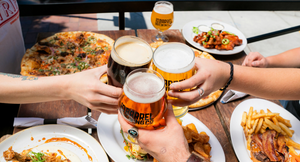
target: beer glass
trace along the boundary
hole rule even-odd
[[[153,70],[154,70],[160,73],[163,77],[165,81],[166,92],[168,92],[171,84],[175,82],[179,82],[189,78],[193,76],[195,72],[194,66],[195,62],[195,55],[192,49],[188,46],[182,43],[168,43],[160,46],[154,51],[153,62]],[[188,111],[188,106],[182,107],[173,106],[173,110],[176,118],[180,118],[184,116]],[[173,98],[168,96],[168,99],[175,99],[177,98]],[[191,89],[186,89],[183,91],[188,91]]]
[[[117,87],[122,87],[125,82],[126,77],[129,73],[135,69],[142,68],[149,68],[153,55],[153,51],[150,45],[145,41],[137,37],[131,36],[124,36],[117,39],[114,44],[108,62],[107,67],[108,65],[108,84],[113,85]]]
[[[119,103],[120,108],[120,112],[125,119],[131,124],[138,128],[143,128],[145,129],[157,127],[162,119],[166,109],[165,95],[165,91],[164,78],[157,72],[150,69],[142,68],[131,71],[126,78],[125,83],[123,87],[123,93],[120,98]]]
[[[151,40],[155,42],[158,41],[168,42],[168,40],[169,40],[167,36],[163,34],[164,31],[169,29],[172,25],[173,21],[173,4],[167,1],[159,1],[157,2],[156,2],[151,15],[151,22],[155,29],[156,28],[158,30],[158,34]]]

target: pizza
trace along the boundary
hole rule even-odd
[[[202,98],[198,101],[195,103],[188,106],[191,109],[195,108],[204,107],[209,105],[217,100],[221,96],[223,91],[219,90],[218,90],[209,94],[209,95]],[[192,48],[194,52],[196,57],[208,59],[216,59],[213,56],[206,52],[202,52],[196,49]],[[162,42],[155,42],[150,44],[150,46],[154,49],[155,49],[164,43]]]
[[[91,32],[78,31],[74,32],[63,32],[55,34],[38,42],[31,48],[26,50],[21,62],[21,75],[28,76],[50,76],[63,75],[75,73],[101,66],[107,64],[109,56],[113,46],[114,40],[109,37],[105,35]],[[101,80],[104,82],[107,80],[107,76],[102,76]]]

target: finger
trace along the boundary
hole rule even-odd
[[[90,97],[87,97],[88,102],[92,105],[96,106],[100,106],[102,104],[110,105],[115,106],[117,106],[119,102],[119,98],[114,98],[107,96],[99,94],[95,94]]]
[[[166,113],[164,117],[165,117],[167,127],[168,126],[169,126],[175,123],[177,123],[178,125],[178,123],[175,117],[173,110],[172,104],[168,103],[168,108]]]
[[[122,92],[122,88],[115,87],[110,85],[105,84],[101,82],[97,82],[98,84],[96,86],[96,92],[97,92],[106,96],[112,97],[115,98],[119,98],[121,96]]]
[[[193,88],[203,83],[204,81],[204,80],[203,76],[199,74],[199,70],[197,73],[190,78],[186,80],[180,82],[172,83],[170,86],[170,90],[178,91],[181,90]]]
[[[182,92],[177,91],[173,91],[173,90],[168,92],[168,95],[172,97],[178,98],[186,101],[193,101],[198,100],[203,96],[200,96],[198,89],[199,88],[189,91],[180,91]],[[204,97],[205,95],[205,91],[203,95]]]
[[[91,109],[99,111],[112,111],[116,112],[118,110],[119,106],[117,105],[111,105],[100,103],[98,104],[92,104],[89,106],[87,106]]]
[[[124,132],[128,132],[128,129],[132,128],[133,126],[129,124],[121,114],[119,110],[118,112],[118,120],[120,124],[122,129]]]
[[[101,113],[112,114],[117,114],[118,113],[118,109],[104,110],[106,109],[101,109],[96,111],[100,111]]]

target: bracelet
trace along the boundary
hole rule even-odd
[[[231,82],[233,78],[234,67],[232,63],[231,62],[227,62],[230,66],[230,77],[227,83],[223,88],[219,89],[219,90],[223,91],[228,87]]]
[[[186,162],[201,162],[204,160],[202,159],[198,156],[197,157],[196,153],[192,152],[190,156]]]

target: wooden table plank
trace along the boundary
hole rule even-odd
[[[224,151],[226,159],[226,161],[231,162],[236,162],[238,161],[236,157],[231,144],[223,128],[223,126],[221,122],[217,113],[214,105],[212,105],[208,107],[207,108],[196,111],[189,112],[190,114],[194,116],[206,125],[214,134],[219,141]],[[179,42],[186,43],[180,31],[180,30],[175,29],[171,29],[164,32],[169,38],[170,42]],[[137,32],[138,37],[142,38],[143,39],[149,43],[152,43],[151,38],[153,36],[158,32],[155,30],[138,29]],[[241,54],[234,57],[232,57],[232,60],[239,62],[239,57],[244,54]]]

